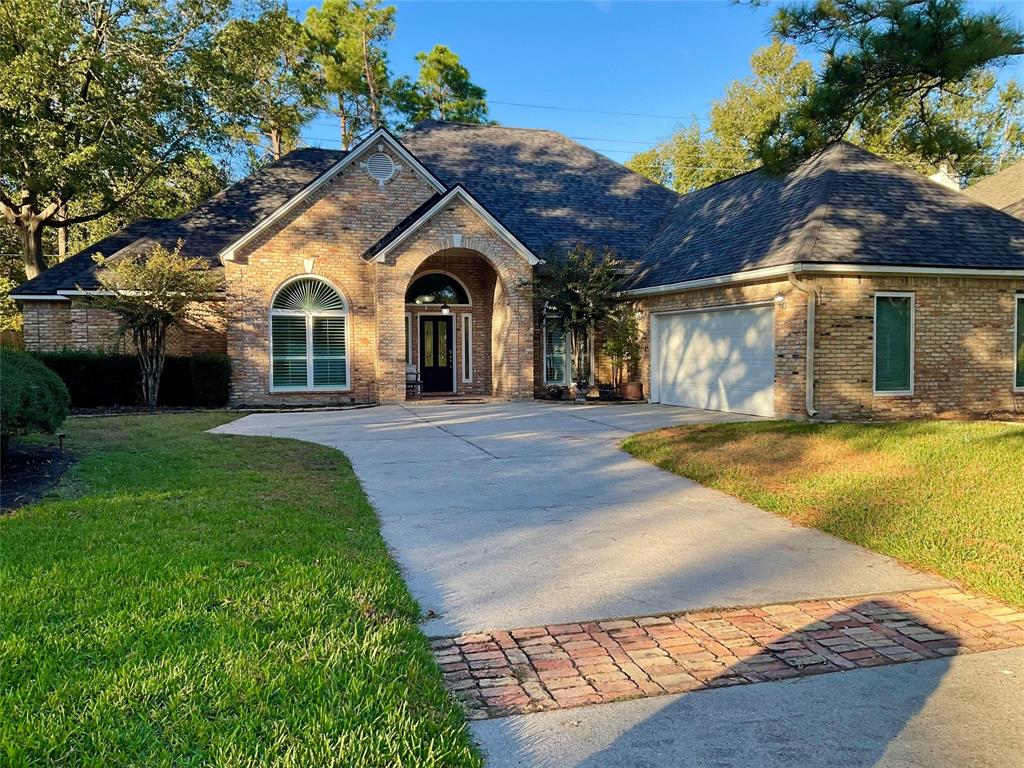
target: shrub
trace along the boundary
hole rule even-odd
[[[136,405],[139,401],[139,365],[133,356],[88,350],[67,350],[63,351],[37,354],[38,358],[61,378],[69,391],[73,407],[84,408],[107,406],[125,406]]]
[[[132,355],[86,350],[67,350],[58,352],[39,353],[35,356],[56,373],[63,380],[70,394],[72,407],[79,408],[137,406],[142,403],[138,360]],[[230,384],[230,362],[225,354],[200,354],[192,357],[167,357],[164,365],[159,388],[159,404],[165,406],[188,406],[221,407],[227,404]]]
[[[228,402],[230,389],[231,365],[228,355],[208,353],[195,355],[190,359],[191,377],[192,387],[196,404],[208,407],[224,407]]]
[[[55,433],[69,413],[69,393],[61,378],[28,353],[0,349],[0,373],[4,382],[0,390],[0,434],[4,448],[10,436],[35,432]]]

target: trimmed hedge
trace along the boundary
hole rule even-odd
[[[9,436],[36,432],[55,433],[68,415],[70,402],[68,391],[60,377],[28,353],[0,349],[0,375],[2,382],[0,389],[0,433],[4,447]]]
[[[36,357],[62,379],[70,394],[72,407],[79,408],[130,406],[141,405],[138,361],[135,356],[85,350],[67,350],[58,352],[36,353]],[[221,407],[227,404],[230,384],[230,360],[224,355],[207,353],[188,357],[166,357],[160,385],[159,404],[166,406],[188,406]]]

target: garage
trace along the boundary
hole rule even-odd
[[[652,314],[652,401],[667,404],[764,416],[774,416],[774,306],[769,304],[707,310]]]

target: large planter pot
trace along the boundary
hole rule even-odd
[[[587,399],[587,396],[591,388],[590,383],[577,383],[575,386],[575,403],[585,403]]]
[[[643,393],[643,384],[639,381],[630,381],[622,385],[622,395],[624,400],[635,401],[642,400],[644,396]]]

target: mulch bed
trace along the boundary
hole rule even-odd
[[[7,513],[21,506],[35,502],[41,499],[55,487],[69,467],[75,463],[76,458],[66,450],[62,453],[57,446],[11,443],[0,470],[0,513]]]
[[[953,587],[924,591],[684,613],[484,632],[432,641],[432,648],[447,684],[473,719],[565,708],[635,698],[816,675],[1024,645],[1024,611]]]

